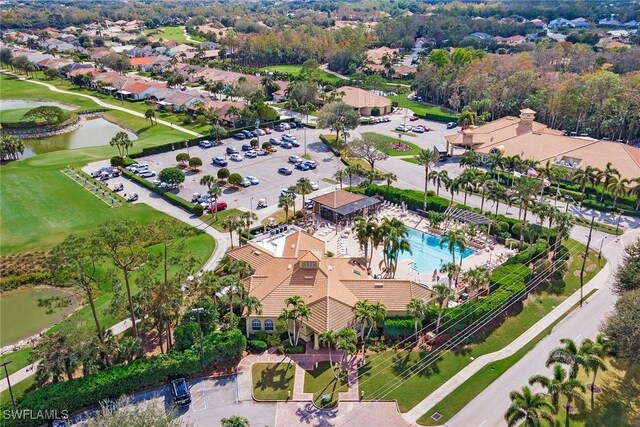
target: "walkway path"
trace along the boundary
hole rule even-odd
[[[574,292],[546,316],[501,350],[480,356],[464,368],[409,411],[402,415],[408,422],[413,422],[426,413],[436,404],[451,393],[459,386],[489,363],[511,356],[541,333],[548,327],[570,310],[580,299],[580,292]],[[607,288],[613,277],[614,268],[621,258],[624,248],[623,244],[611,242],[607,247],[606,258],[616,262],[610,262],[591,280],[583,287],[584,296],[593,290]],[[637,235],[638,231],[634,230],[631,234]],[[591,319],[597,322],[603,319]]]
[[[349,78],[341,74],[328,69],[328,64],[321,64],[319,67],[321,70],[327,73],[335,76],[343,80],[349,80]]]
[[[145,118],[144,114],[124,107],[105,102],[94,96],[67,91],[58,88],[50,84],[35,80],[31,80],[17,74],[9,72],[6,70],[0,70],[0,73],[11,75],[16,77],[23,81],[44,86],[54,92],[62,93],[79,97],[83,97],[91,100],[100,106],[125,112],[138,117]],[[203,135],[196,132],[174,124],[161,119],[157,119],[156,122],[196,137],[200,137]]]

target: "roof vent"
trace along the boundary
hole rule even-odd
[[[313,280],[314,278],[314,276],[304,276],[304,279],[309,280]]]
[[[333,271],[333,269],[332,265],[329,265],[328,268],[329,271]]]
[[[384,283],[378,282],[374,284],[374,287],[377,288],[383,288],[384,285],[382,284]]]
[[[361,275],[360,271],[359,271],[355,269],[354,269],[351,271],[355,274],[360,276]]]
[[[256,256],[259,256],[261,253],[259,251],[255,251],[252,253]]]
[[[292,266],[293,265],[289,264],[288,263],[287,270],[291,270]]]

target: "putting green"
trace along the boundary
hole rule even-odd
[[[4,346],[13,343],[37,333],[54,323],[61,321],[74,311],[81,301],[68,291],[55,288],[33,288],[29,287],[3,293],[0,299],[0,345]],[[39,307],[39,300],[44,300],[56,297],[69,302],[67,306],[56,308],[55,301],[51,308]]]

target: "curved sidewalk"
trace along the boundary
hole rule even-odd
[[[115,110],[122,111],[141,118],[145,118],[144,114],[130,109],[105,102],[94,96],[90,95],[76,93],[60,89],[50,84],[36,80],[29,79],[17,74],[4,70],[0,70],[2,73],[16,77],[23,81],[44,86],[52,91],[89,99],[101,106]],[[196,137],[204,136],[196,132],[174,124],[161,119],[157,119],[156,122]]]

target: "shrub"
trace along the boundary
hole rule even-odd
[[[234,173],[230,174],[228,179],[230,184],[235,185],[235,186],[240,185],[243,179],[241,175],[237,173]]]
[[[201,217],[204,213],[204,208],[199,204],[194,204],[192,210],[193,214],[197,217]]]
[[[376,107],[375,107],[371,109],[371,116],[373,116],[375,117],[380,115],[380,110]]]
[[[425,113],[423,117],[424,119],[436,121],[441,122],[449,122],[453,121],[457,122],[459,118],[455,115],[444,112],[430,112],[432,111]]]
[[[272,144],[269,142],[264,142],[261,147],[263,150],[268,151],[272,148]]]
[[[161,181],[174,186],[183,183],[185,179],[185,175],[183,171],[177,168],[173,167],[168,167],[170,168],[165,168],[160,171],[158,177]]]
[[[255,339],[265,341],[265,343],[268,339],[270,335],[270,334],[265,331],[259,331],[255,333]]]
[[[185,164],[189,161],[190,157],[191,156],[187,153],[178,153],[176,156],[176,160],[178,163]]]
[[[50,272],[34,272],[32,273],[17,275],[13,275],[0,277],[0,292],[12,290],[27,285],[54,285]]]
[[[174,329],[174,339],[175,349],[179,351],[183,351],[188,349],[198,342],[200,332],[200,328],[196,322],[191,321],[183,324],[179,326]]]
[[[229,170],[230,169],[222,167],[224,168],[220,168],[217,173],[217,177],[218,179],[223,181],[229,178],[230,174]]]
[[[125,167],[125,160],[123,157],[119,156],[115,156],[110,159],[110,163],[112,167]]]
[[[335,135],[327,135],[321,134],[319,137],[322,142],[331,150],[333,154],[339,157],[342,155],[340,146],[343,140],[339,140],[337,144],[336,141]]]
[[[248,340],[247,342],[247,346],[249,350],[253,353],[261,353],[267,350],[268,347],[267,342],[258,339],[254,339],[252,340]]]
[[[380,185],[372,184],[364,190],[364,194],[368,196],[373,196],[378,195],[383,197],[384,199],[393,203],[400,203],[405,202],[410,209],[415,210],[422,210],[424,201],[424,192],[413,190],[400,189],[393,187],[388,187],[385,185]],[[429,193],[427,200],[427,211],[445,212],[449,204],[448,200],[444,198],[430,194]]]
[[[258,139],[254,138],[252,140],[251,138],[250,145],[255,148],[258,147]]]
[[[304,354],[305,352],[305,346],[303,345],[299,345],[294,347],[290,346],[289,342],[286,342],[283,346],[281,351],[285,354]]]
[[[196,170],[203,165],[203,162],[201,158],[197,157],[193,157],[189,159],[189,167]]]
[[[386,318],[384,321],[383,332],[386,337],[391,338],[404,338],[413,334],[414,332],[414,318],[398,317],[392,318]],[[418,323],[418,329],[422,329],[422,323],[420,320]]]

